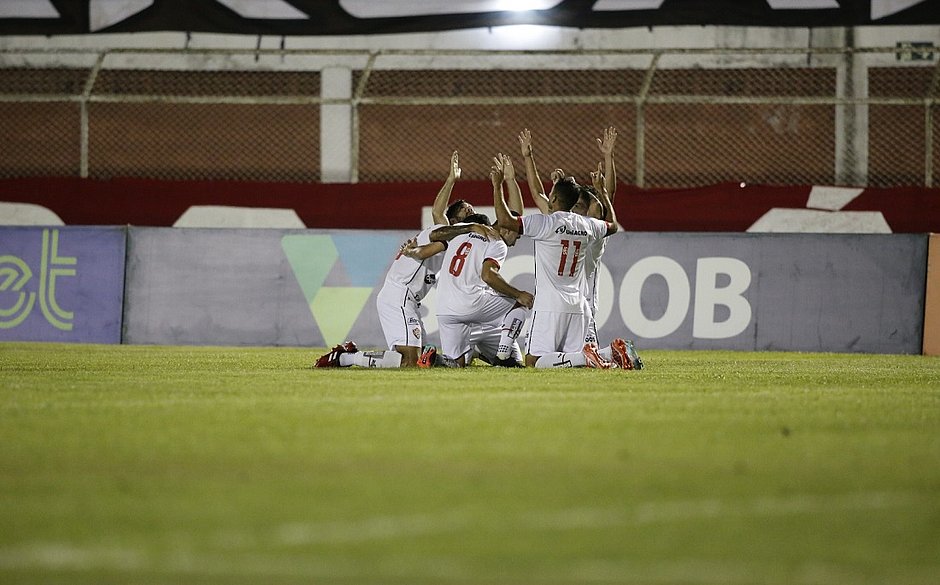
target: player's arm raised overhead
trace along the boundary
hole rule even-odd
[[[607,236],[611,235],[617,232],[620,228],[616,218],[616,213],[614,209],[605,185],[605,180],[602,165],[602,163],[598,163],[598,170],[590,173],[593,185],[598,194],[599,199],[605,210],[605,215],[604,220],[608,225]]]
[[[451,158],[449,172],[444,184],[435,198],[432,208],[432,218],[434,223],[445,225],[449,223],[446,212],[454,185],[461,175],[458,158],[458,151],[453,151]]]
[[[484,282],[499,294],[515,299],[521,305],[527,308],[531,309],[534,301],[534,296],[529,292],[515,288],[503,278],[499,271],[499,264],[493,260],[488,259],[484,261],[481,276]]]
[[[494,204],[496,219],[496,225],[518,233],[521,229],[521,225],[517,218],[513,217],[503,195],[503,172],[501,167],[495,166],[491,168],[490,175],[494,193]]]
[[[536,206],[543,214],[549,214],[549,197],[544,193],[544,189],[535,164],[531,133],[528,129],[524,129],[519,135],[519,141],[525,165],[526,176],[530,194]]]
[[[497,167],[502,169],[503,179],[506,184],[507,190],[507,205],[511,211],[521,216],[524,208],[521,191],[515,176],[514,164],[509,156],[501,153],[494,159]]]
[[[597,143],[604,160],[604,169],[606,173],[604,184],[607,190],[610,201],[614,200],[617,187],[617,178],[614,157],[614,150],[617,137],[617,129],[612,126],[604,130],[603,134],[603,138],[598,138]]]

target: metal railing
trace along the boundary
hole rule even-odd
[[[586,175],[599,158],[593,141],[607,125],[619,128],[617,158],[620,180],[645,187],[685,187],[729,181],[781,184],[821,184],[871,186],[933,186],[937,180],[937,107],[940,100],[940,68],[932,51],[914,54],[898,48],[741,49],[533,51],[366,51],[114,49],[100,52],[79,50],[6,50],[0,54],[0,137],[6,146],[0,161],[0,176],[145,177],[167,179],[228,179],[269,181],[390,182],[438,180],[445,171],[450,152],[459,149],[466,178],[485,179],[494,153],[519,151],[515,136],[524,128],[532,129],[540,165]]]

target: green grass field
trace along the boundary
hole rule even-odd
[[[518,371],[476,367],[463,371],[312,370],[318,350],[69,345],[3,343],[0,347],[0,583],[323,583],[410,584],[447,583],[907,584],[940,583],[940,359],[914,356],[644,351],[645,371]]]

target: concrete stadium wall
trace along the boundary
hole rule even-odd
[[[373,303],[399,243],[412,235],[412,231],[35,227],[0,229],[0,340],[19,340],[154,344],[326,346],[351,338],[368,348],[384,346]],[[600,338],[631,337],[643,348],[826,351],[886,353],[921,353],[923,346],[929,236],[922,234],[864,235],[785,234],[622,233],[609,240],[600,274]],[[515,285],[532,290],[533,278],[532,242],[522,238],[501,270]],[[423,306],[430,342],[437,343],[434,291]]]

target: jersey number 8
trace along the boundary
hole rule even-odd
[[[457,250],[449,265],[448,272],[456,277],[460,275],[464,267],[467,258],[472,248],[472,243],[468,242],[464,242]]]

